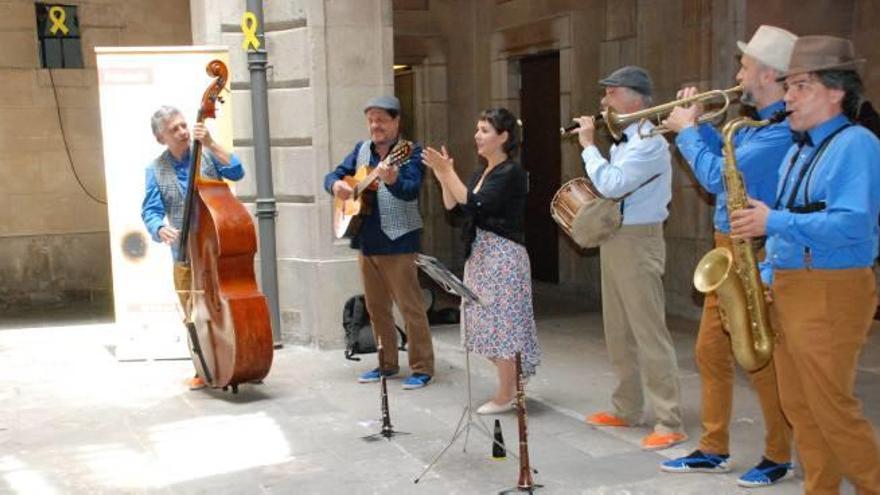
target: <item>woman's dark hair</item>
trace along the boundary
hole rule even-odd
[[[863,84],[861,79],[856,71],[848,70],[823,70],[816,73],[817,78],[825,87],[844,91],[845,95],[842,104],[842,109],[845,116],[852,120],[856,119],[863,100]]]
[[[498,134],[508,132],[508,137],[503,146],[504,151],[510,158],[518,148],[521,142],[519,125],[518,120],[510,111],[505,108],[491,108],[483,111],[480,115],[479,120],[487,122],[493,127]]]

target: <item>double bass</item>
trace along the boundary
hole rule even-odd
[[[250,214],[222,180],[212,180],[201,175],[202,143],[196,140],[193,145],[183,222],[180,235],[181,242],[175,271],[186,274],[175,278],[183,281],[177,290],[190,291],[188,326],[193,361],[197,371],[210,387],[237,390],[240,383],[260,381],[268,374],[273,358],[273,345],[270,316],[266,299],[257,286],[254,270],[254,260],[257,244],[254,225]],[[206,118],[215,118],[217,102],[223,103],[220,94],[228,80],[228,69],[222,61],[214,60],[208,63],[206,70],[213,79],[202,98],[196,122],[203,123]]]

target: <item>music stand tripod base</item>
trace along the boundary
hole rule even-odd
[[[543,487],[543,485],[538,484],[534,484],[529,487],[518,486],[513,488],[506,489],[499,492],[499,495],[504,495],[516,493],[527,493],[532,494],[536,490]]]

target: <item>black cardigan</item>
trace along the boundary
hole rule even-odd
[[[467,184],[467,203],[459,205],[466,216],[462,238],[465,243],[465,259],[469,258],[477,227],[489,231],[520,244],[524,244],[524,220],[526,200],[528,189],[528,175],[520,164],[510,159],[494,167],[485,178],[478,192],[473,191],[485,170],[485,166],[479,168],[470,178]]]

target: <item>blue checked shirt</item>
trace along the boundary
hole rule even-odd
[[[766,259],[761,265],[762,278],[766,284],[772,283],[773,271],[779,269],[845,269],[872,266],[878,250],[878,216],[880,212],[880,142],[868,129],[855,125],[843,130],[835,136],[813,168],[813,173],[806,176],[797,191],[793,191],[801,169],[824,140],[838,129],[850,123],[847,118],[840,114],[807,131],[814,145],[806,145],[801,149],[796,145],[792,146],[782,162],[779,171],[780,179],[776,200],[770,203],[771,210],[767,223]],[[785,209],[792,194],[796,194],[793,206],[802,206],[810,202],[825,202],[824,210],[809,213],[795,213]]]
[[[739,130],[733,138],[737,167],[742,174],[748,196],[771,205],[775,199],[779,170],[778,165],[791,146],[791,131],[787,121],[758,128],[747,127]],[[724,159],[722,151],[723,143],[721,134],[708,123],[682,130],[676,139],[676,145],[693,171],[696,178],[705,190],[716,195],[714,219],[715,229],[727,235],[730,231],[727,203],[727,195],[723,180]],[[767,119],[775,113],[785,109],[784,102],[780,100],[758,111],[760,120]]]

